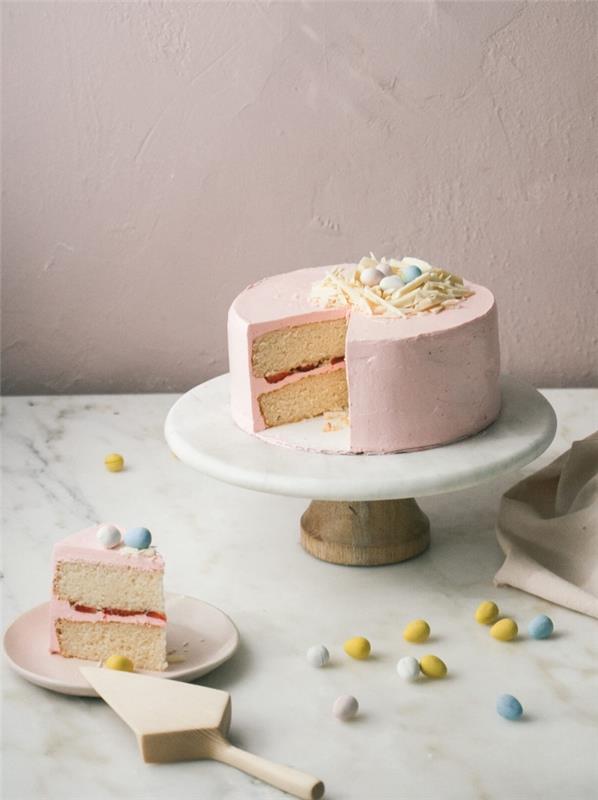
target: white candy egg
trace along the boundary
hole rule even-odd
[[[98,539],[105,548],[110,549],[120,544],[122,539],[120,531],[113,525],[104,524],[99,527],[96,535]]]
[[[390,264],[385,261],[378,263],[377,268],[384,276],[388,276],[392,275],[392,268]]]
[[[393,274],[385,277],[381,280],[379,285],[382,290],[386,292],[391,292],[401,288],[405,285],[402,279],[397,275]]]
[[[326,665],[329,661],[330,657],[328,649],[323,645],[314,645],[307,650],[306,657],[309,664],[313,667],[320,668]]]
[[[397,672],[402,679],[408,681],[414,681],[418,678],[420,671],[420,666],[418,660],[411,656],[407,656],[400,659],[397,664]]]
[[[378,268],[373,267],[369,267],[361,271],[360,276],[361,283],[366,286],[371,287],[378,285],[385,276]]]
[[[333,709],[332,709],[334,716],[341,720],[346,721],[352,719],[357,714],[359,707],[357,699],[350,695],[340,695],[333,704]]]

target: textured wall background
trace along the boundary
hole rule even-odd
[[[504,369],[540,385],[589,385],[597,380],[597,280],[595,92],[598,3],[350,3],[139,3],[4,3],[3,375],[5,392],[93,392],[182,390],[226,369],[225,316],[234,294],[260,276],[299,267],[356,259],[366,252],[418,255],[490,286],[499,299]]]

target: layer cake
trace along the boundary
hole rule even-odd
[[[303,269],[266,278],[241,292],[229,309],[228,330],[232,417],[238,426],[250,433],[335,411],[347,410],[352,453],[383,453],[422,449],[445,444],[477,433],[493,422],[500,411],[498,317],[494,298],[491,291],[417,259],[379,261],[372,256],[358,263]]]

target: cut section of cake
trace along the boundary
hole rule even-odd
[[[344,366],[341,361],[338,368],[315,374],[306,375],[300,380],[290,382],[280,388],[259,395],[258,400],[261,413],[267,428],[319,416],[325,412],[345,409],[348,404],[347,384]]]
[[[163,586],[164,562],[154,547],[150,546],[151,536],[147,531],[145,541],[138,536],[132,538],[139,546],[128,546],[123,540],[124,529],[112,525],[96,525],[69,536],[54,545],[52,593],[50,608],[51,639],[50,650],[65,657],[103,661],[112,655],[119,654],[131,659],[135,668],[159,671],[166,669],[166,619]]]
[[[255,378],[263,379],[273,388],[258,394],[258,404],[266,426],[271,427],[317,416],[329,410],[338,410],[348,407],[347,385],[344,373],[344,359],[347,321],[343,316],[327,322],[321,321],[267,331],[256,338],[252,348],[252,371]],[[278,389],[275,384],[283,384]]]
[[[294,373],[311,371],[325,364],[333,364],[344,359],[347,322],[343,317],[327,322],[308,323],[270,331],[258,336],[253,343],[252,352],[252,368],[255,376],[265,378],[268,383],[276,383]]]

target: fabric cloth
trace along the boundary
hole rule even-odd
[[[509,585],[582,613],[598,618],[598,431],[583,440],[574,442],[571,448],[548,466],[512,487],[502,498],[497,525],[497,539],[507,558],[493,579],[496,585]]]

